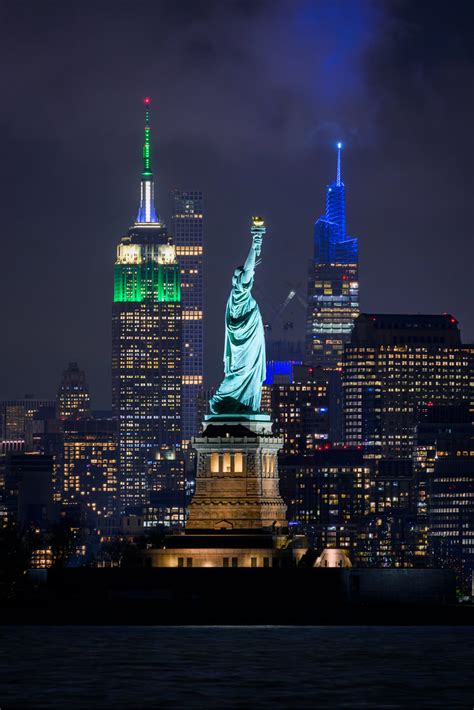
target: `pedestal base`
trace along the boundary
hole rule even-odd
[[[200,568],[204,567],[259,568],[292,567],[298,564],[308,548],[308,543],[305,537],[262,530],[253,530],[204,532],[191,530],[182,535],[169,536],[165,539],[164,546],[159,549],[147,549],[144,555],[149,560],[147,564],[152,567],[188,567]]]
[[[192,440],[197,453],[196,493],[189,507],[189,518],[185,530],[205,530],[274,529],[286,526],[286,507],[280,495],[277,462],[277,453],[283,442],[280,437],[273,436],[271,419],[268,415],[211,415],[205,419],[203,435]]]

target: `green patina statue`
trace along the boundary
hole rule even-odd
[[[259,217],[252,217],[252,244],[244,265],[235,269],[232,281],[232,289],[227,302],[225,321],[226,329],[224,355],[224,369],[225,377],[215,394],[210,401],[210,410],[213,415],[257,415],[260,411],[262,384],[266,375],[265,341],[263,323],[259,308],[251,293],[256,265],[261,261],[256,259],[260,255],[263,236],[266,231],[263,219]]]

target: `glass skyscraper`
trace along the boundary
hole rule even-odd
[[[140,193],[140,203],[136,222],[118,244],[114,276],[112,380],[113,409],[118,422],[119,458],[119,477],[122,511],[152,503],[184,490],[184,478],[180,464],[181,438],[181,294],[180,275],[176,251],[164,224],[156,213],[154,202],[154,185],[150,153],[149,99],[145,99],[145,135]]]
[[[173,190],[173,205],[172,226],[181,275],[182,335],[182,365],[183,369],[182,396],[182,430],[183,446],[188,447],[193,436],[197,435],[199,424],[197,415],[198,401],[202,397],[203,381],[203,199],[202,192],[193,191]]]
[[[347,235],[346,230],[345,188],[341,175],[341,154],[342,144],[338,143],[336,180],[327,187],[325,214],[316,221],[314,233],[314,256],[310,263],[308,286],[308,303],[306,337],[306,355],[309,362],[314,365],[335,369],[341,368],[344,343],[349,342],[354,320],[359,312],[358,251],[358,239]]]

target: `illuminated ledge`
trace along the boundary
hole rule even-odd
[[[150,223],[135,222],[133,226],[133,228],[154,228],[152,229],[161,228],[165,228],[165,224],[160,222]]]
[[[220,437],[227,436],[238,437],[251,435],[252,437],[263,435],[267,437],[272,435],[272,424],[271,417],[267,414],[259,413],[257,414],[225,414],[218,415],[214,414],[206,415],[203,424],[203,434],[197,437],[192,440],[196,441],[210,437]],[[281,441],[277,436],[276,441],[281,443]]]
[[[257,414],[215,414],[205,415],[204,420],[206,422],[213,422],[220,423],[245,421],[246,422],[250,421],[261,422],[270,422],[271,420],[270,415],[262,413]]]

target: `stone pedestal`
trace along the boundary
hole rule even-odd
[[[248,416],[243,415],[210,416],[205,419],[203,435],[195,438],[193,444],[197,452],[197,468],[196,491],[189,507],[189,516],[186,526],[186,531],[201,530],[278,529],[286,526],[286,507],[279,493],[277,454],[283,443],[282,438],[273,435],[271,421],[267,414]]]

